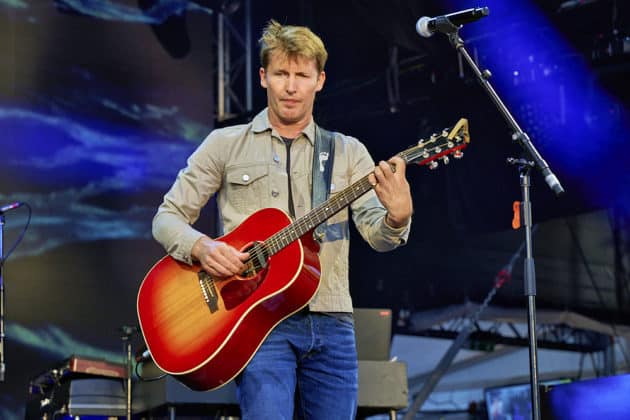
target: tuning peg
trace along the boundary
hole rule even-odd
[[[457,150],[452,154],[453,158],[457,159],[461,159],[463,157],[464,153],[462,152],[463,151]]]
[[[449,157],[446,155],[442,157],[442,160],[445,165],[448,165],[450,161]]]
[[[434,160],[429,163],[428,166],[430,170],[434,170],[438,168],[439,165],[437,161]]]

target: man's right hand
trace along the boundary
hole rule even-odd
[[[241,252],[224,242],[214,240],[204,235],[196,241],[193,246],[191,252],[192,257],[199,262],[203,269],[212,276],[221,278],[225,278],[244,272],[246,267],[244,262],[249,258],[250,254],[246,252]]]

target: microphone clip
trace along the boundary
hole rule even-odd
[[[434,19],[435,25],[435,31],[440,32],[446,34],[456,34],[461,27],[461,25],[459,26],[455,25],[449,20],[447,16],[439,16]]]

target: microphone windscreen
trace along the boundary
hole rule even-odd
[[[424,37],[430,37],[434,34],[433,33],[429,28],[429,21],[432,19],[426,16],[423,16],[417,21],[416,26],[416,30],[418,34]]]

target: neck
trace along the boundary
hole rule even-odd
[[[301,121],[286,123],[281,120],[271,113],[268,113],[269,121],[270,125],[277,131],[280,136],[293,139],[298,137],[309,124],[312,118],[311,114],[308,117]]]

